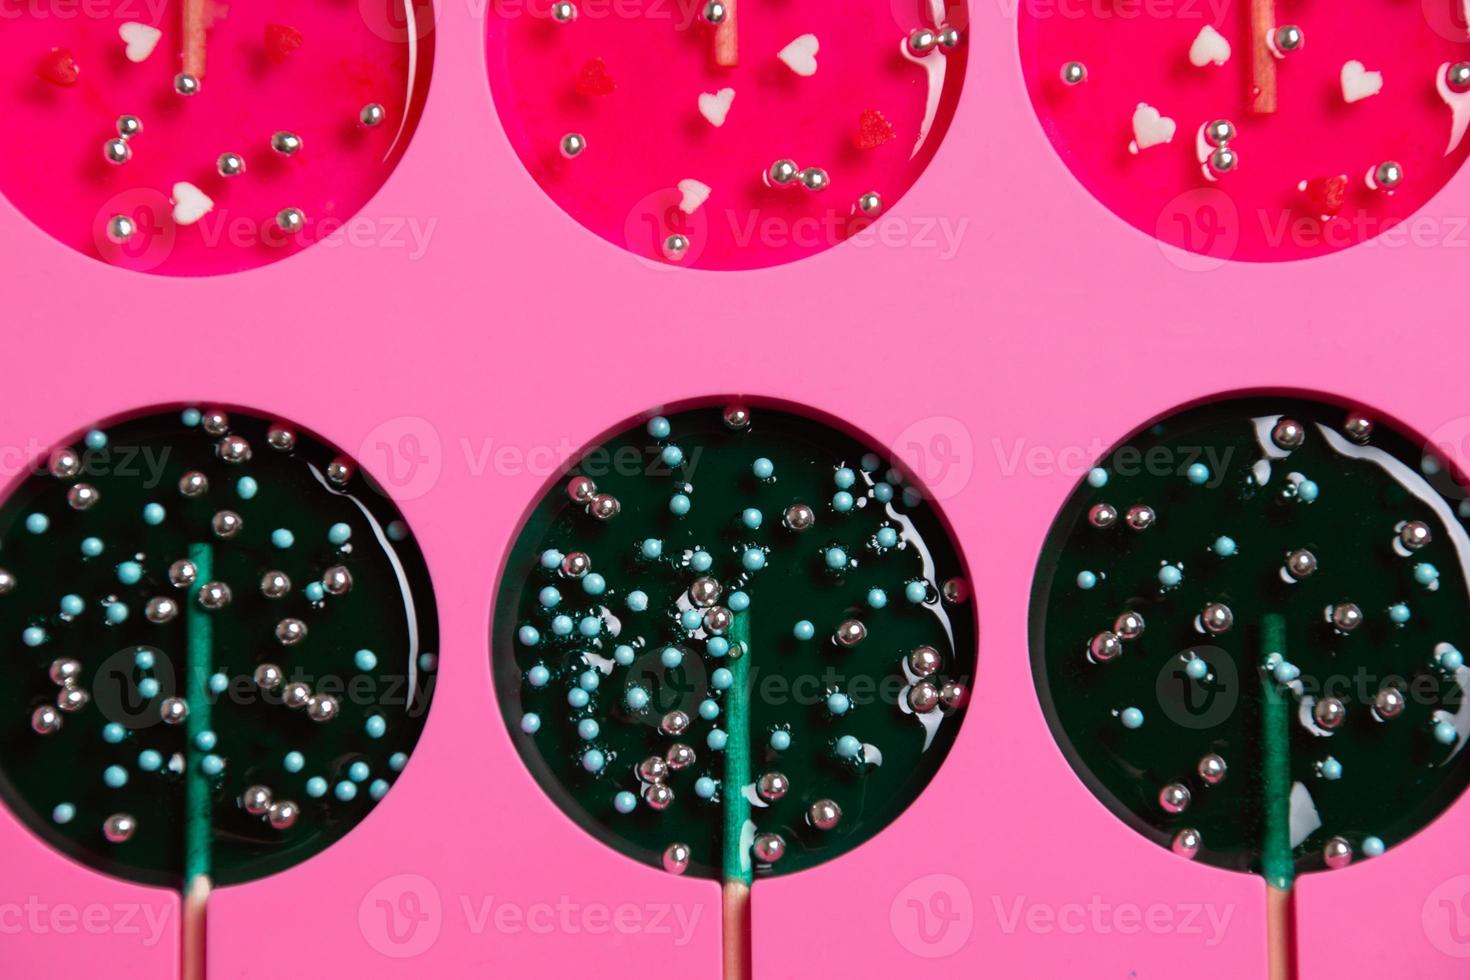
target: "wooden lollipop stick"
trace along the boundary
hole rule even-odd
[[[209,0],[182,0],[182,72],[201,80],[205,74],[206,60],[206,5]]]
[[[182,980],[206,980],[205,940],[207,916],[207,902],[212,885],[208,875],[200,875],[193,879],[183,897],[182,914]]]
[[[1250,17],[1252,68],[1252,110],[1259,114],[1271,114],[1277,110],[1277,73],[1276,58],[1268,44],[1276,26],[1275,21],[1274,0],[1250,0]]]
[[[725,749],[723,857],[723,980],[749,980],[751,975],[750,952],[750,894],[753,872],[746,836],[752,810],[743,790],[751,781],[751,758],[748,724],[751,649],[748,612],[737,612],[730,631],[732,684],[727,697],[726,712],[727,743]]]
[[[723,67],[735,67],[738,63],[737,0],[723,0],[726,12],[725,18],[716,28],[714,43],[716,64]]]
[[[213,827],[210,783],[200,770],[200,760],[194,751],[199,736],[211,729],[210,704],[206,681],[214,671],[212,653],[212,618],[197,602],[198,590],[212,578],[212,544],[192,543],[188,555],[196,570],[196,583],[190,597],[186,622],[188,657],[186,685],[187,699],[191,709],[187,719],[188,738],[185,827],[185,893],[183,897],[182,938],[182,980],[205,980],[205,946],[207,902],[211,889]]]
[[[1293,939],[1295,931],[1294,914],[1294,891],[1280,889],[1274,886],[1267,886],[1267,929],[1269,980],[1295,980]]]
[[[723,980],[751,980],[750,948],[750,886],[742,881],[726,880],[723,885]]]

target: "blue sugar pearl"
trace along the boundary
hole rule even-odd
[[[370,768],[364,761],[356,761],[351,764],[348,771],[349,778],[355,783],[360,783],[366,781],[370,774]]]
[[[1392,622],[1401,625],[1407,623],[1411,617],[1411,612],[1409,607],[1403,603],[1397,603],[1388,608],[1389,616]]]
[[[66,824],[70,822],[74,819],[76,812],[75,808],[72,804],[63,802],[57,805],[52,812],[52,820],[58,824]]]
[[[1341,778],[1343,772],[1343,768],[1340,762],[1334,758],[1329,757],[1321,763],[1320,769],[1322,777],[1330,781],[1335,781]]]
[[[582,672],[578,678],[578,686],[589,692],[594,691],[600,686],[600,674],[595,670],[590,669]]]
[[[824,558],[826,566],[830,569],[837,570],[846,569],[848,562],[848,558],[844,549],[835,546],[829,548],[825,551]]]
[[[1182,572],[1177,566],[1171,565],[1163,565],[1158,572],[1158,581],[1165,588],[1173,588],[1181,583],[1183,576]]]
[[[728,669],[721,667],[712,672],[710,676],[711,685],[715,690],[720,691],[727,690],[733,683],[733,673]]]
[[[78,596],[74,594],[69,594],[62,597],[60,604],[60,610],[64,615],[73,616],[81,615],[85,607],[84,601]]]
[[[1361,847],[1362,853],[1367,857],[1377,857],[1382,855],[1386,849],[1385,843],[1379,838],[1375,836],[1368,836],[1363,841]]]
[[[875,500],[879,503],[884,504],[891,502],[894,490],[892,486],[887,483],[881,482],[874,485],[872,492]]]
[[[826,707],[829,712],[834,715],[843,715],[850,709],[850,701],[847,695],[839,692],[834,692],[826,697]]]
[[[684,456],[682,451],[677,445],[669,444],[664,447],[660,455],[662,462],[667,466],[672,468],[677,467],[683,462]]]
[[[119,582],[125,585],[134,585],[141,579],[143,570],[138,562],[129,560],[121,563],[116,567],[116,575]]]
[[[887,604],[887,594],[880,588],[871,588],[867,594],[866,600],[869,606],[874,609],[879,609],[884,608]]]
[[[1085,591],[1090,590],[1096,586],[1098,580],[1096,574],[1088,570],[1084,570],[1079,572],[1076,578],[1076,583],[1079,588]]]
[[[202,751],[208,752],[213,750],[217,744],[217,736],[213,731],[205,730],[196,734],[194,741],[195,747]]]
[[[1208,468],[1205,464],[1196,462],[1188,467],[1186,472],[1186,476],[1189,482],[1196,486],[1201,486],[1207,483],[1210,478],[1210,472]]]
[[[111,765],[104,770],[103,779],[106,786],[110,788],[117,789],[126,785],[128,781],[128,774],[126,769],[119,765]]]
[[[661,539],[651,538],[647,538],[641,544],[641,553],[644,558],[652,560],[660,558],[662,554],[663,546]]]
[[[635,686],[627,689],[625,696],[625,703],[630,710],[636,711],[640,711],[647,707],[649,700],[649,696],[648,691],[644,688]]]
[[[1454,648],[1450,648],[1442,653],[1439,658],[1440,665],[1445,669],[1451,671],[1458,671],[1464,664],[1464,658],[1460,651]]]
[[[593,616],[587,616],[580,620],[578,627],[579,633],[586,638],[593,638],[598,636],[601,631],[601,622],[600,618]]]
[[[647,422],[646,429],[649,435],[656,439],[666,439],[671,433],[671,424],[667,418],[660,416],[655,416]]]
[[[789,732],[785,730],[777,730],[771,734],[769,741],[770,747],[776,751],[785,751],[790,747],[791,741],[791,737]]]
[[[126,621],[129,615],[129,610],[125,603],[114,601],[106,607],[105,618],[108,623],[115,625],[120,624]]]
[[[1414,566],[1413,573],[1415,581],[1419,584],[1426,586],[1434,584],[1437,580],[1439,576],[1437,569],[1434,565],[1427,563],[1419,563]]]
[[[550,672],[544,665],[536,664],[527,671],[526,677],[529,684],[533,687],[541,687],[548,683],[550,678]]]
[[[45,533],[49,526],[49,518],[44,514],[37,512],[28,515],[25,521],[25,526],[28,532],[38,535]]]
[[[1220,557],[1231,557],[1236,553],[1237,547],[1236,542],[1231,538],[1227,536],[1218,536],[1212,544],[1212,549],[1215,554]]]
[[[221,672],[216,672],[209,677],[208,684],[209,690],[215,694],[222,694],[229,688],[229,677],[225,674]]]
[[[605,765],[606,761],[604,753],[600,750],[593,748],[585,752],[580,759],[583,767],[587,772],[595,774],[601,772]]]
[[[714,796],[717,786],[714,780],[709,777],[701,777],[695,781],[694,788],[695,795],[701,799],[709,800]]]
[[[364,725],[364,729],[368,736],[374,739],[380,739],[386,734],[387,724],[384,718],[380,715],[374,714],[367,718]]]
[[[866,473],[872,473],[877,471],[881,466],[881,461],[877,454],[869,452],[864,454],[861,458],[860,463],[862,470]]]
[[[747,528],[753,530],[760,528],[763,520],[763,516],[760,510],[752,507],[743,510],[741,516],[741,522]]]
[[[857,758],[862,751],[862,744],[858,739],[850,735],[843,735],[836,741],[835,750],[839,758],[848,759]]]
[[[712,721],[716,719],[719,715],[720,711],[718,703],[711,699],[706,698],[700,704],[698,710],[699,715],[703,720]]]
[[[1319,486],[1313,481],[1304,479],[1299,482],[1296,487],[1298,499],[1306,503],[1314,502],[1319,497]]]
[[[151,526],[156,526],[162,523],[165,518],[166,514],[165,508],[160,504],[156,502],[150,502],[143,508],[143,519],[145,523]]]
[[[334,789],[334,794],[338,800],[345,802],[353,800],[357,794],[357,786],[348,780],[338,781]]]
[[[305,785],[306,793],[313,798],[320,798],[324,796],[328,789],[328,785],[325,779],[319,776],[315,776],[308,779]]]
[[[271,534],[271,543],[275,548],[283,550],[291,548],[294,543],[294,534],[288,528],[277,528]]]
[[[181,413],[180,417],[182,424],[188,427],[193,427],[198,425],[202,418],[202,413],[196,408],[185,408]]]
[[[905,487],[902,492],[902,500],[905,506],[911,509],[917,507],[923,500],[922,496],[916,489],[909,487]]]
[[[84,556],[89,557],[96,557],[103,553],[104,548],[104,544],[101,539],[90,535],[81,542],[81,551]]]
[[[253,477],[247,476],[241,476],[236,483],[236,491],[238,496],[244,500],[251,500],[258,494],[258,483]]]
[[[373,780],[369,787],[369,795],[375,801],[379,801],[386,796],[390,788],[390,784],[384,779],[380,778]]]
[[[140,770],[146,772],[156,772],[162,767],[162,757],[160,753],[151,749],[146,749],[139,753],[137,761],[137,765]]]
[[[534,626],[524,625],[519,628],[517,632],[517,637],[520,644],[528,647],[537,645],[540,641],[540,633]],[[372,669],[372,665],[364,667],[359,663],[359,669],[366,670]]]
[[[155,657],[152,651],[145,649],[141,649],[135,652],[134,661],[134,665],[141,670],[148,670],[152,669],[155,663]]]
[[[706,649],[710,656],[718,658],[726,656],[730,648],[730,642],[724,637],[716,636],[710,638],[706,644]]]
[[[928,597],[928,588],[926,582],[914,580],[906,583],[904,591],[905,597],[907,601],[913,604],[920,604],[925,602]]]
[[[764,567],[766,560],[765,554],[761,549],[754,547],[746,549],[742,556],[742,566],[748,571],[757,571]]]
[[[224,771],[225,765],[224,760],[217,755],[210,754],[203,757],[200,763],[200,769],[206,776],[213,777],[220,775]]]
[[[679,667],[683,663],[684,653],[675,647],[670,646],[664,648],[660,656],[660,661],[665,668],[672,669]]]
[[[852,495],[846,491],[837,491],[832,498],[832,505],[834,510],[840,513],[850,512],[854,505],[854,499]]]
[[[758,479],[763,480],[767,480],[771,479],[774,473],[774,464],[770,459],[763,457],[755,459],[752,465],[752,473]]]
[[[568,615],[557,615],[552,619],[551,628],[554,635],[561,636],[569,636],[575,627],[574,621]]]
[[[535,734],[541,728],[541,720],[538,714],[531,712],[527,712],[522,717],[520,724],[521,730],[527,734]]]
[[[569,690],[566,698],[567,702],[571,707],[579,709],[587,706],[590,701],[590,695],[586,690],[580,687],[574,687]]]
[[[680,613],[679,620],[680,624],[685,630],[694,631],[700,628],[703,621],[703,616],[701,610],[692,608],[684,610]]]
[[[558,589],[552,586],[545,586],[538,594],[538,601],[545,608],[553,608],[557,606],[561,600],[561,595]]]
[[[47,635],[44,629],[33,626],[25,628],[22,632],[22,642],[29,647],[37,647],[43,644],[47,639]]]
[[[711,730],[706,739],[707,746],[713,751],[724,751],[728,740],[728,735],[722,730],[717,728]]]
[[[691,555],[690,562],[690,567],[697,572],[704,572],[709,570],[713,563],[712,557],[708,552],[701,550],[697,550]]]
[[[892,548],[896,546],[898,542],[898,535],[895,529],[888,526],[879,529],[876,534],[876,541],[879,546],[886,549]]]
[[[631,646],[625,644],[616,646],[614,653],[614,659],[617,664],[621,666],[629,666],[634,662],[635,656],[635,651]]]
[[[102,733],[102,737],[104,741],[110,744],[116,744],[121,742],[126,736],[126,731],[121,724],[115,723],[107,723],[103,728]]]
[[[1094,488],[1102,488],[1108,483],[1109,475],[1106,470],[1100,467],[1093,467],[1087,475],[1087,483]]]
[[[283,766],[287,772],[294,773],[299,773],[304,767],[305,760],[303,754],[298,751],[291,751],[286,754],[283,761]]]
[[[585,593],[591,596],[598,596],[603,594],[606,589],[606,580],[602,575],[594,572],[586,575],[582,580],[582,586]]]
[[[1300,675],[1300,670],[1288,661],[1283,660],[1276,664],[1273,670],[1273,674],[1276,680],[1282,684],[1288,684],[1296,680]]]
[[[853,470],[847,467],[838,468],[834,473],[834,483],[839,489],[846,490],[851,488],[854,484],[856,480],[856,476]]]
[[[325,596],[325,588],[320,582],[314,581],[307,584],[303,590],[305,596],[309,602],[319,602],[323,600]]]
[[[1189,659],[1185,665],[1185,670],[1188,677],[1194,680],[1202,680],[1208,675],[1208,665],[1206,661],[1196,656]]]
[[[729,595],[726,605],[733,612],[742,612],[748,609],[751,601],[749,595],[742,591],[735,591]]]
[[[105,432],[96,428],[87,432],[84,438],[85,445],[90,449],[99,450],[105,448],[108,443],[108,438]]]
[[[408,760],[407,754],[401,752],[397,752],[389,757],[389,767],[395,772],[401,772],[405,767]]]
[[[613,804],[616,811],[621,814],[627,814],[633,812],[637,804],[637,797],[632,792],[624,790],[617,793],[614,797]]]
[[[1126,729],[1135,730],[1141,727],[1144,722],[1144,716],[1142,711],[1135,707],[1127,707],[1120,714],[1120,722]]]
[[[559,568],[564,559],[563,553],[555,549],[549,549],[542,552],[540,559],[541,568],[550,570]]]
[[[160,689],[159,682],[155,679],[150,677],[139,680],[137,686],[138,693],[145,699],[152,699],[158,695]]]
[[[337,522],[330,526],[327,536],[329,543],[340,546],[348,542],[352,535],[352,528],[348,524],[341,522]]]
[[[643,612],[648,608],[649,598],[646,593],[640,590],[634,590],[627,595],[626,599],[626,603],[629,609],[634,612]]]
[[[793,634],[796,639],[802,641],[811,640],[815,634],[815,627],[809,620],[801,620],[794,625]]]
[[[687,495],[680,493],[672,496],[669,502],[669,511],[676,516],[684,516],[688,514],[691,508],[691,500]]]

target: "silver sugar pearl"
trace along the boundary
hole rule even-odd
[[[253,680],[262,690],[274,691],[281,687],[284,677],[281,667],[271,663],[264,663],[257,666],[253,673]]]
[[[1285,53],[1292,53],[1301,49],[1304,44],[1304,34],[1300,27],[1293,25],[1283,25],[1276,30],[1275,37],[1275,46],[1278,51]]]
[[[208,582],[201,586],[198,593],[198,602],[204,608],[212,611],[222,609],[228,605],[231,600],[231,591],[228,585],[222,582]]]
[[[223,510],[214,514],[211,520],[212,532],[221,539],[229,539],[234,537],[243,529],[243,520],[238,513],[228,510]]]
[[[795,162],[789,159],[784,158],[776,161],[768,168],[767,175],[770,183],[775,186],[786,186],[796,180],[800,171]]]
[[[289,829],[297,820],[300,812],[297,804],[289,800],[284,800],[271,804],[268,815],[268,822],[273,829],[280,830]]]
[[[865,625],[861,621],[854,619],[850,619],[842,622],[834,633],[834,641],[840,646],[847,648],[852,648],[865,639],[867,632]]]
[[[1188,859],[1193,859],[1198,853],[1201,843],[1201,834],[1193,828],[1184,828],[1176,833],[1171,844],[1171,849],[1175,854]]]
[[[17,581],[15,575],[6,569],[0,568],[0,595],[4,595],[10,593],[16,587]]]
[[[1378,189],[1387,192],[1391,192],[1399,187],[1404,179],[1404,172],[1402,166],[1397,161],[1385,161],[1374,170],[1374,181]]]
[[[738,404],[727,405],[723,411],[722,417],[726,427],[733,430],[740,430],[746,428],[751,422],[751,412],[746,406]]]
[[[252,452],[249,442],[239,435],[227,435],[216,444],[216,454],[223,462],[231,464],[238,464],[251,460]]]
[[[1339,727],[1346,717],[1346,708],[1341,700],[1334,697],[1326,697],[1316,703],[1313,709],[1313,715],[1317,725],[1324,729],[1333,730]]]
[[[168,573],[171,584],[179,588],[185,588],[193,584],[197,577],[197,568],[192,562],[186,559],[179,559],[170,565]]]
[[[1350,603],[1343,603],[1332,607],[1331,619],[1333,624],[1336,628],[1345,632],[1350,632],[1358,628],[1363,620],[1362,612],[1356,604]]]
[[[33,711],[31,717],[31,727],[37,734],[46,735],[52,734],[61,728],[63,721],[61,714],[56,708],[50,705],[42,705]]]
[[[558,23],[569,23],[575,20],[578,15],[578,9],[575,5],[567,0],[560,0],[551,6],[551,16]]]
[[[733,615],[727,608],[720,606],[713,606],[704,613],[704,627],[709,633],[721,634],[729,630],[733,622]]]
[[[1355,412],[1348,415],[1343,426],[1345,433],[1355,442],[1361,444],[1367,443],[1371,437],[1374,425],[1371,419],[1362,413]]]
[[[763,774],[757,784],[757,792],[762,799],[768,802],[773,802],[781,799],[789,792],[790,786],[789,781],[785,775],[776,771],[772,771]]]
[[[938,42],[937,34],[929,28],[915,28],[908,36],[907,43],[910,52],[917,55],[925,55],[932,51]]]
[[[145,616],[149,622],[157,624],[169,622],[177,616],[178,610],[178,604],[171,597],[159,596],[150,599],[146,605]]]
[[[304,212],[300,209],[295,207],[287,207],[278,212],[275,219],[275,223],[278,229],[285,234],[292,235],[298,234],[305,229],[306,219]]]
[[[691,850],[686,844],[679,842],[668,844],[662,855],[662,865],[669,874],[681,875],[686,871],[690,862],[692,854]]]
[[[1208,785],[1217,785],[1224,779],[1227,773],[1227,765],[1223,757],[1215,753],[1211,753],[1202,757],[1197,764],[1197,771],[1201,779]]]
[[[191,97],[197,94],[200,89],[199,79],[189,73],[178,73],[174,79],[173,86],[176,93],[182,96]]]
[[[78,455],[71,449],[66,447],[54,449],[48,459],[48,470],[53,477],[65,480],[75,478],[81,471],[81,461]]]
[[[294,646],[306,638],[308,630],[306,624],[299,619],[293,617],[281,620],[275,627],[274,632],[275,637],[282,646]]]
[[[809,191],[823,191],[830,185],[830,177],[824,169],[816,167],[810,167],[801,171],[799,178],[804,188]]]
[[[1176,814],[1182,812],[1189,806],[1191,799],[1190,791],[1184,784],[1176,782],[1165,785],[1159,794],[1159,804],[1167,813]]]
[[[202,414],[200,425],[208,435],[218,437],[228,433],[230,422],[229,417],[225,412],[211,409]]]
[[[89,509],[100,500],[100,492],[90,484],[78,483],[69,488],[67,496],[69,506],[75,510],[81,511]]]
[[[1201,622],[1205,630],[1212,634],[1218,635],[1227,632],[1233,624],[1233,614],[1229,607],[1221,603],[1213,602],[1206,605],[1200,616]]]
[[[267,442],[271,448],[283,452],[291,451],[296,446],[296,436],[293,430],[279,424],[275,424],[268,429]]]
[[[591,558],[584,552],[576,551],[566,553],[560,567],[561,573],[568,577],[580,579],[590,572],[592,567]]]
[[[1271,437],[1274,444],[1279,448],[1285,450],[1292,450],[1298,448],[1304,443],[1306,434],[1305,430],[1298,422],[1283,417],[1275,425],[1272,430]]]
[[[567,494],[572,501],[578,503],[589,503],[596,495],[597,491],[596,484],[588,477],[584,475],[577,475],[570,479],[567,486]]]
[[[182,496],[190,498],[198,497],[206,493],[209,488],[209,482],[207,477],[204,473],[197,471],[189,471],[181,476],[178,483],[178,491]]]
[[[189,707],[186,701],[182,698],[174,696],[166,698],[160,703],[160,715],[163,722],[172,725],[177,725],[183,723],[189,715]]]
[[[121,165],[130,161],[132,157],[131,146],[127,140],[119,137],[113,137],[104,142],[104,160],[114,165]]]
[[[127,243],[136,234],[137,228],[135,221],[127,215],[114,215],[108,220],[105,232],[108,241],[115,245],[121,245]]]
[[[1146,505],[1139,504],[1129,508],[1126,517],[1126,521],[1129,527],[1136,531],[1142,531],[1151,527],[1155,522],[1156,516],[1154,510]]]
[[[291,590],[292,583],[288,576],[283,572],[276,570],[271,570],[264,573],[260,585],[260,590],[263,596],[272,599],[280,598],[288,594]]]
[[[329,721],[335,718],[339,711],[339,706],[337,701],[334,697],[326,695],[312,696],[307,705],[307,715],[314,722],[321,723]]]
[[[142,134],[144,128],[141,119],[131,114],[125,114],[118,117],[115,124],[118,135],[124,139],[128,139]]]
[[[1204,134],[1207,141],[1213,146],[1217,147],[1226,145],[1237,136],[1237,129],[1231,120],[1221,118],[1213,120],[1206,125]]]
[[[672,233],[663,240],[661,251],[664,258],[672,262],[681,262],[689,250],[690,244],[688,237],[681,233]]]
[[[968,583],[964,578],[955,577],[946,580],[941,587],[940,592],[945,603],[949,605],[958,605],[967,602],[970,596],[970,588]]]
[[[881,211],[883,206],[881,195],[873,191],[862,194],[858,199],[857,206],[860,212],[870,217],[878,215]]]
[[[1406,700],[1402,691],[1395,687],[1389,686],[1380,689],[1376,694],[1374,704],[1376,713],[1383,719],[1390,720],[1401,714],[1406,705]]]
[[[949,709],[956,709],[962,706],[968,693],[964,684],[958,681],[951,680],[944,683],[940,690],[940,699],[943,706]]]
[[[1107,503],[1100,503],[1093,506],[1089,511],[1088,518],[1091,525],[1100,529],[1110,528],[1116,523],[1118,516],[1117,510]]]
[[[365,128],[374,128],[382,124],[386,117],[386,110],[380,103],[372,102],[365,105],[360,109],[358,119],[359,125]]]
[[[699,607],[709,607],[719,600],[722,590],[720,584],[713,578],[706,575],[695,580],[689,588],[689,596],[692,603]]]
[[[321,582],[323,588],[328,594],[336,596],[344,595],[352,589],[352,576],[345,566],[337,565],[328,568],[324,573]]]
[[[1132,610],[1126,610],[1115,619],[1112,632],[1116,633],[1121,640],[1128,641],[1136,639],[1142,635],[1145,629],[1145,621],[1141,614]]]
[[[595,519],[606,521],[619,514],[620,509],[620,502],[610,494],[599,494],[594,497],[589,506],[589,511]]]
[[[803,503],[796,503],[787,508],[783,516],[783,523],[788,529],[799,532],[807,530],[815,524],[815,514],[811,507]]]
[[[687,768],[695,763],[697,757],[694,749],[689,745],[682,743],[673,743],[667,751],[665,757],[669,770],[674,771],[679,771]]]
[[[344,457],[338,456],[327,465],[326,474],[328,481],[337,486],[343,486],[350,482],[355,474],[355,466]]]
[[[829,799],[822,799],[812,803],[807,812],[807,819],[812,826],[819,830],[831,830],[839,824],[842,814],[840,807],[836,802]]]
[[[717,25],[721,23],[726,19],[728,12],[724,4],[716,0],[710,0],[703,6],[702,15],[705,21],[713,25]]]
[[[67,685],[77,682],[80,678],[82,671],[82,664],[75,659],[62,657],[53,661],[48,669],[48,676],[53,683],[59,685]]]
[[[285,687],[282,698],[284,706],[293,709],[300,709],[305,707],[313,700],[310,688],[305,682],[292,682]]]
[[[961,39],[960,31],[952,27],[944,27],[938,33],[936,37],[938,44],[946,48],[951,49],[957,47]]]
[[[1324,863],[1331,869],[1340,869],[1349,865],[1353,858],[1353,849],[1347,840],[1339,836],[1335,836],[1328,841],[1324,847],[1323,852]]]
[[[659,756],[649,756],[640,763],[638,769],[638,776],[644,781],[650,783],[659,783],[665,779],[669,771],[668,764],[664,758]]]
[[[246,172],[247,168],[246,162],[242,155],[234,152],[224,152],[217,158],[216,169],[220,176],[228,178],[238,176]]]
[[[680,735],[688,728],[690,721],[689,717],[684,711],[676,709],[670,711],[663,716],[660,722],[660,729],[663,734],[674,736]]]
[[[90,695],[86,690],[78,686],[69,685],[62,688],[58,693],[56,701],[57,708],[66,713],[74,713],[85,707],[90,701]]]
[[[1208,165],[1211,172],[1219,177],[1233,172],[1238,169],[1239,157],[1235,150],[1227,146],[1221,146],[1214,149],[1209,158]]]
[[[563,135],[559,147],[561,155],[565,158],[570,159],[578,157],[585,151],[587,144],[585,137],[578,133],[573,132]]]
[[[942,660],[937,650],[933,646],[923,645],[912,650],[909,654],[907,660],[909,670],[919,678],[928,678],[938,671],[942,664]]]
[[[940,698],[939,689],[931,681],[923,680],[913,685],[908,691],[908,704],[915,713],[924,714],[931,712],[938,706]]]
[[[1311,575],[1317,570],[1318,564],[1314,554],[1304,549],[1299,549],[1288,554],[1286,561],[1286,569],[1291,576],[1297,579],[1302,579]]]
[[[644,800],[650,808],[656,811],[666,810],[672,803],[674,799],[674,791],[663,782],[646,784],[643,793]]]
[[[273,798],[273,794],[269,788],[261,785],[252,785],[246,789],[241,798],[241,804],[246,813],[256,816],[265,815],[270,809]]]
[[[271,147],[274,152],[283,156],[293,156],[303,148],[303,141],[299,136],[288,131],[278,131],[271,137]]]
[[[1088,649],[1093,660],[1102,663],[1108,662],[1115,659],[1123,653],[1123,644],[1118,634],[1111,631],[1103,631],[1091,638]]]
[[[106,840],[111,843],[124,843],[131,839],[137,828],[137,822],[131,815],[123,813],[110,815],[103,823],[103,833]]]
[[[1399,540],[1405,548],[1412,551],[1416,551],[1431,543],[1432,539],[1432,533],[1428,525],[1424,522],[1415,520],[1405,523],[1400,531]]]
[[[1085,82],[1088,77],[1088,71],[1085,65],[1078,61],[1069,61],[1064,64],[1060,71],[1060,77],[1066,86],[1076,86]]]
[[[1446,84],[1453,91],[1459,93],[1470,92],[1470,62],[1459,62],[1450,65],[1446,71]]]
[[[771,864],[779,861],[785,852],[785,841],[780,835],[772,833],[764,833],[756,836],[752,848],[753,852],[757,861],[766,864]]]

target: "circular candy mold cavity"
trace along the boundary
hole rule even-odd
[[[503,125],[523,164],[546,193],[585,228],[649,261],[710,269],[750,269],[790,262],[837,245],[882,217],[918,178],[937,149],[953,117],[966,68],[968,15],[964,4],[937,0],[867,0],[844,8],[840,17],[796,5],[727,0],[610,4],[597,0],[542,1],[491,9],[487,46],[491,85]]]
[[[833,422],[781,404],[732,402],[691,404],[625,424],[586,447],[571,470],[548,487],[522,524],[499,586],[492,636],[496,684],[506,724],[524,760],[545,790],[574,821],[608,845],[646,864],[746,885],[756,878],[802,870],[844,854],[886,827],[923,791],[954,742],[975,668],[976,627],[960,556],[939,513],[872,442]]]
[[[415,131],[424,103],[433,61],[433,12],[430,0],[364,0],[360,3],[299,5],[280,0],[230,5],[209,0],[147,5],[111,4],[98,15],[68,16],[31,4],[6,17],[0,48],[0,100],[12,131],[26,133],[24,144],[0,158],[0,194],[57,241],[118,267],[167,275],[198,276],[242,271],[274,262],[370,218],[355,216],[392,173]]]
[[[1298,396],[1229,397],[1180,411],[1130,436],[1101,460],[1066,502],[1046,541],[1033,589],[1031,635],[1034,680],[1054,735],[1088,788],[1130,827],[1186,859],[1264,876],[1277,894],[1289,891],[1296,876],[1376,857],[1419,831],[1458,799],[1470,778],[1464,747],[1470,724],[1463,697],[1470,675],[1459,649],[1470,643],[1465,492],[1424,441],[1377,414]]]
[[[1382,0],[1356,4],[1350,16],[1322,4],[1293,5],[1282,0],[1228,0],[1218,5],[1175,4],[1131,9],[1096,3],[1072,11],[1023,5],[1019,16],[1022,65],[1033,104],[1052,143],[1079,181],[1112,212],[1158,240],[1217,260],[1284,261],[1327,254],[1386,235],[1416,241],[1449,233],[1428,219],[1408,220],[1454,177],[1470,151],[1464,139],[1470,111],[1470,39],[1459,0],[1434,0],[1408,5]]]
[[[19,819],[56,850],[113,876],[187,889],[240,883],[286,869],[325,849],[354,828],[388,792],[420,735],[432,693],[438,637],[433,593],[422,556],[394,504],[339,450],[291,423],[236,409],[154,410],[110,421],[59,444],[16,484],[0,507],[0,626],[10,666],[0,692],[0,716],[6,717],[0,791]]]

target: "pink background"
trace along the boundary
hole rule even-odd
[[[503,135],[486,84],[482,19],[462,0],[443,3],[436,71],[422,127],[401,166],[363,213],[362,235],[244,275],[172,280],[109,268],[73,252],[0,205],[9,372],[0,439],[6,469],[89,421],[145,403],[204,398],[255,406],[302,422],[351,451],[398,495],[433,570],[442,627],[441,683],[424,739],[396,788],[360,827],[328,852],[290,872],[215,896],[210,927],[212,977],[496,975],[715,976],[719,950],[716,886],[646,870],[595,844],[538,791],[497,721],[485,645],[497,571],[517,521],[544,481],[548,458],[657,403],[732,389],[808,401],[893,444],[935,488],[971,562],[982,631],[977,699],[944,770],[916,806],[863,848],[816,870],[755,888],[756,961],[759,976],[939,973],[945,975],[1238,978],[1261,975],[1265,907],[1259,882],[1181,861],[1116,822],[1074,777],[1048,733],[1030,682],[1026,630],[1031,571],[1052,516],[1093,457],[1146,418],[1208,393],[1252,386],[1330,390],[1457,442],[1468,434],[1462,323],[1468,179],[1462,174],[1420,213],[1422,235],[1291,265],[1214,264],[1167,250],[1108,213],[1071,177],[1042,134],[1024,89],[1010,8],[986,3],[974,12],[967,86],[953,130],[928,171],[874,234],[796,264],[734,275],[649,266],[581,228],[535,187]],[[1470,942],[1459,942],[1446,909],[1470,893],[1470,802],[1462,801],[1422,835],[1381,859],[1300,885],[1304,977],[1463,976]],[[175,948],[115,929],[100,936],[11,926],[0,916],[0,959],[7,973],[32,977],[170,976]],[[160,903],[165,895],[102,878],[53,855],[6,815],[0,817],[0,903]],[[653,902],[701,909],[692,939],[680,945],[664,919],[630,935],[476,925],[486,898],[527,909],[565,897],[585,912]],[[404,946],[392,947],[377,898],[399,909],[414,888],[428,918]],[[1231,917],[1220,943],[1189,909],[1201,902]],[[920,935],[909,900],[958,920]],[[432,229],[426,252],[403,246],[405,222]],[[1148,931],[1149,906],[1161,902],[1175,926],[1163,935]],[[963,230],[957,253],[934,246],[937,226]],[[947,469],[913,450],[948,442]],[[1123,905],[1096,927],[1076,911]]]

